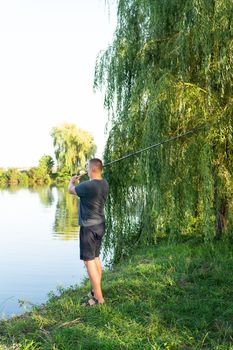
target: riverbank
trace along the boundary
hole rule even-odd
[[[217,243],[210,245],[181,243],[177,244],[162,244],[157,246],[137,249],[132,257],[120,263],[111,270],[103,272],[103,288],[106,304],[102,306],[85,307],[81,305],[90,288],[87,280],[78,288],[70,288],[61,292],[59,298],[51,295],[48,302],[42,307],[34,309],[31,313],[6,321],[0,322],[0,349],[29,350],[41,349],[46,350],[76,350],[80,349],[99,350],[139,349],[170,350],[197,350],[201,349],[228,350],[233,349],[233,258],[232,247],[224,243]]]

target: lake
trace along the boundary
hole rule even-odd
[[[49,187],[39,187],[35,188],[9,188],[0,190],[0,245],[1,249],[0,260],[0,318],[6,318],[15,314],[19,315],[30,309],[31,304],[39,305],[47,301],[49,291],[56,293],[60,286],[65,287],[73,286],[80,283],[87,275],[83,263],[79,258],[79,241],[78,236],[79,228],[77,222],[77,204],[78,198],[67,193],[67,188]]]

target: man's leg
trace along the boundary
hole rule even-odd
[[[101,288],[101,273],[102,269],[101,266],[100,261],[96,263],[96,259],[94,259],[92,260],[84,261],[85,265],[86,266],[90,281],[94,291],[95,296],[99,303],[104,303],[104,301]],[[101,272],[100,270],[101,268]]]
[[[97,256],[95,259],[96,266],[98,270],[100,278],[100,282],[101,281],[102,275],[102,266],[100,260],[99,256],[98,258]]]
[[[100,284],[101,284],[102,274],[102,266],[100,260],[100,258],[99,257],[95,257],[94,261],[95,260],[96,267],[98,271],[100,280]],[[92,292],[93,290],[93,285],[92,287]]]

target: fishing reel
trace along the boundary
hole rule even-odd
[[[88,172],[84,170],[80,170],[79,174],[78,175],[75,173],[71,175],[74,176],[78,176],[80,178],[86,175],[88,175]]]
[[[82,170],[80,171],[78,176],[81,177],[86,176],[84,175],[88,175],[88,172],[84,170]]]

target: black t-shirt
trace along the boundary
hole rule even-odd
[[[107,181],[104,179],[97,180],[96,178],[92,180],[84,181],[75,187],[75,191],[80,198],[79,209],[79,218],[78,222],[80,226],[90,226],[94,225],[99,224],[105,221],[104,210],[104,206],[108,193],[109,187]]]

